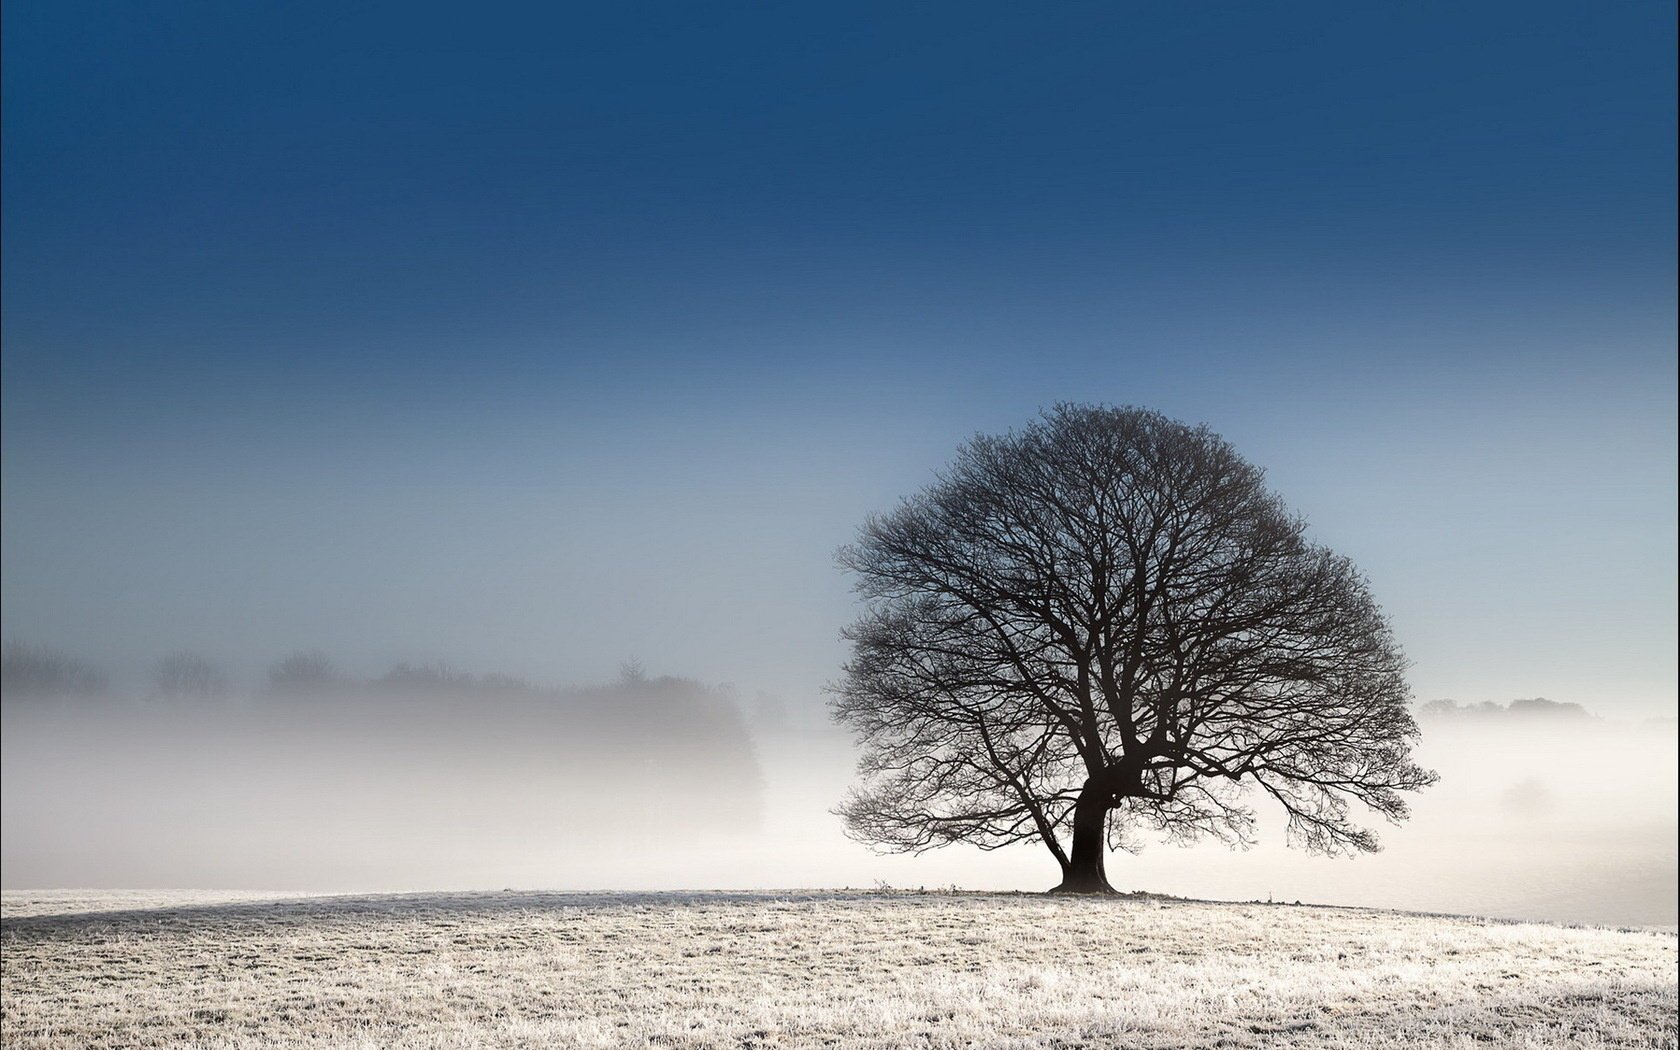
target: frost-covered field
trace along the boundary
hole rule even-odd
[[[3,904],[3,1040],[5,1047],[970,1047],[1675,1047],[1677,938],[1670,932],[1578,928],[1308,907],[995,895],[827,893],[508,894],[262,899],[241,895],[7,893]]]

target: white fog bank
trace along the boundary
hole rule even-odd
[[[389,677],[357,686],[281,689],[235,700],[180,702],[8,697],[4,710],[3,878],[6,889],[73,887],[323,891],[458,889],[688,889],[897,886],[1040,891],[1055,883],[1055,865],[1039,845],[987,852],[956,846],[914,857],[879,855],[848,839],[832,810],[853,780],[856,748],[840,731],[788,723],[779,709],[681,679],[634,680],[590,689],[538,690],[499,678],[392,681]],[[1415,799],[1413,818],[1400,828],[1380,825],[1383,853],[1330,860],[1284,848],[1281,823],[1261,805],[1260,844],[1250,851],[1154,844],[1110,857],[1109,878],[1119,888],[1209,899],[1300,901],[1606,924],[1676,923],[1677,751],[1674,723],[1604,721],[1567,706],[1461,709],[1442,704],[1422,712],[1421,762],[1441,773],[1440,783]]]

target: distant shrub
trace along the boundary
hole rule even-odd
[[[338,683],[340,679],[329,657],[317,650],[309,651],[296,651],[274,663],[269,670],[269,679],[272,689],[285,692],[305,692],[321,690]]]
[[[383,688],[414,691],[472,690],[477,682],[471,673],[457,671],[442,661],[434,661],[426,664],[414,665],[405,662],[397,664],[374,684]]]
[[[1585,720],[1595,718],[1582,705],[1571,702],[1559,702],[1541,698],[1513,700],[1508,706],[1510,714],[1528,717],[1555,718],[1571,720]]]
[[[45,647],[35,646],[16,640],[5,641],[0,659],[0,688],[7,696],[25,696],[41,698],[79,697],[97,695],[105,690],[106,678],[100,671],[88,662]]]
[[[154,698],[170,700],[217,700],[225,698],[230,692],[228,678],[219,668],[200,655],[189,651],[177,651],[161,658],[155,665],[152,678]]]

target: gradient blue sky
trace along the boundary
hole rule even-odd
[[[1057,399],[1142,404],[1216,428],[1261,466],[1322,538],[1365,567],[1411,656],[1420,699],[1546,696],[1632,717],[1675,712],[1675,31],[1672,3],[613,5],[544,7],[12,1],[4,9],[4,632],[75,651],[135,680],[160,652],[198,648],[250,680],[285,650],[318,646],[359,672],[418,657],[566,682],[605,678],[632,652],[657,670],[773,691],[814,710],[837,667],[852,600],[830,557],[865,514],[924,484],[966,435],[1014,426]]]

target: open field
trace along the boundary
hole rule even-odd
[[[4,895],[3,1040],[6,1048],[141,1047],[1112,1047],[1675,1047],[1677,939],[1672,932],[1581,928],[1325,908],[1134,899],[1090,900],[1001,895],[871,893],[479,894],[263,899],[250,895],[17,893]]]

